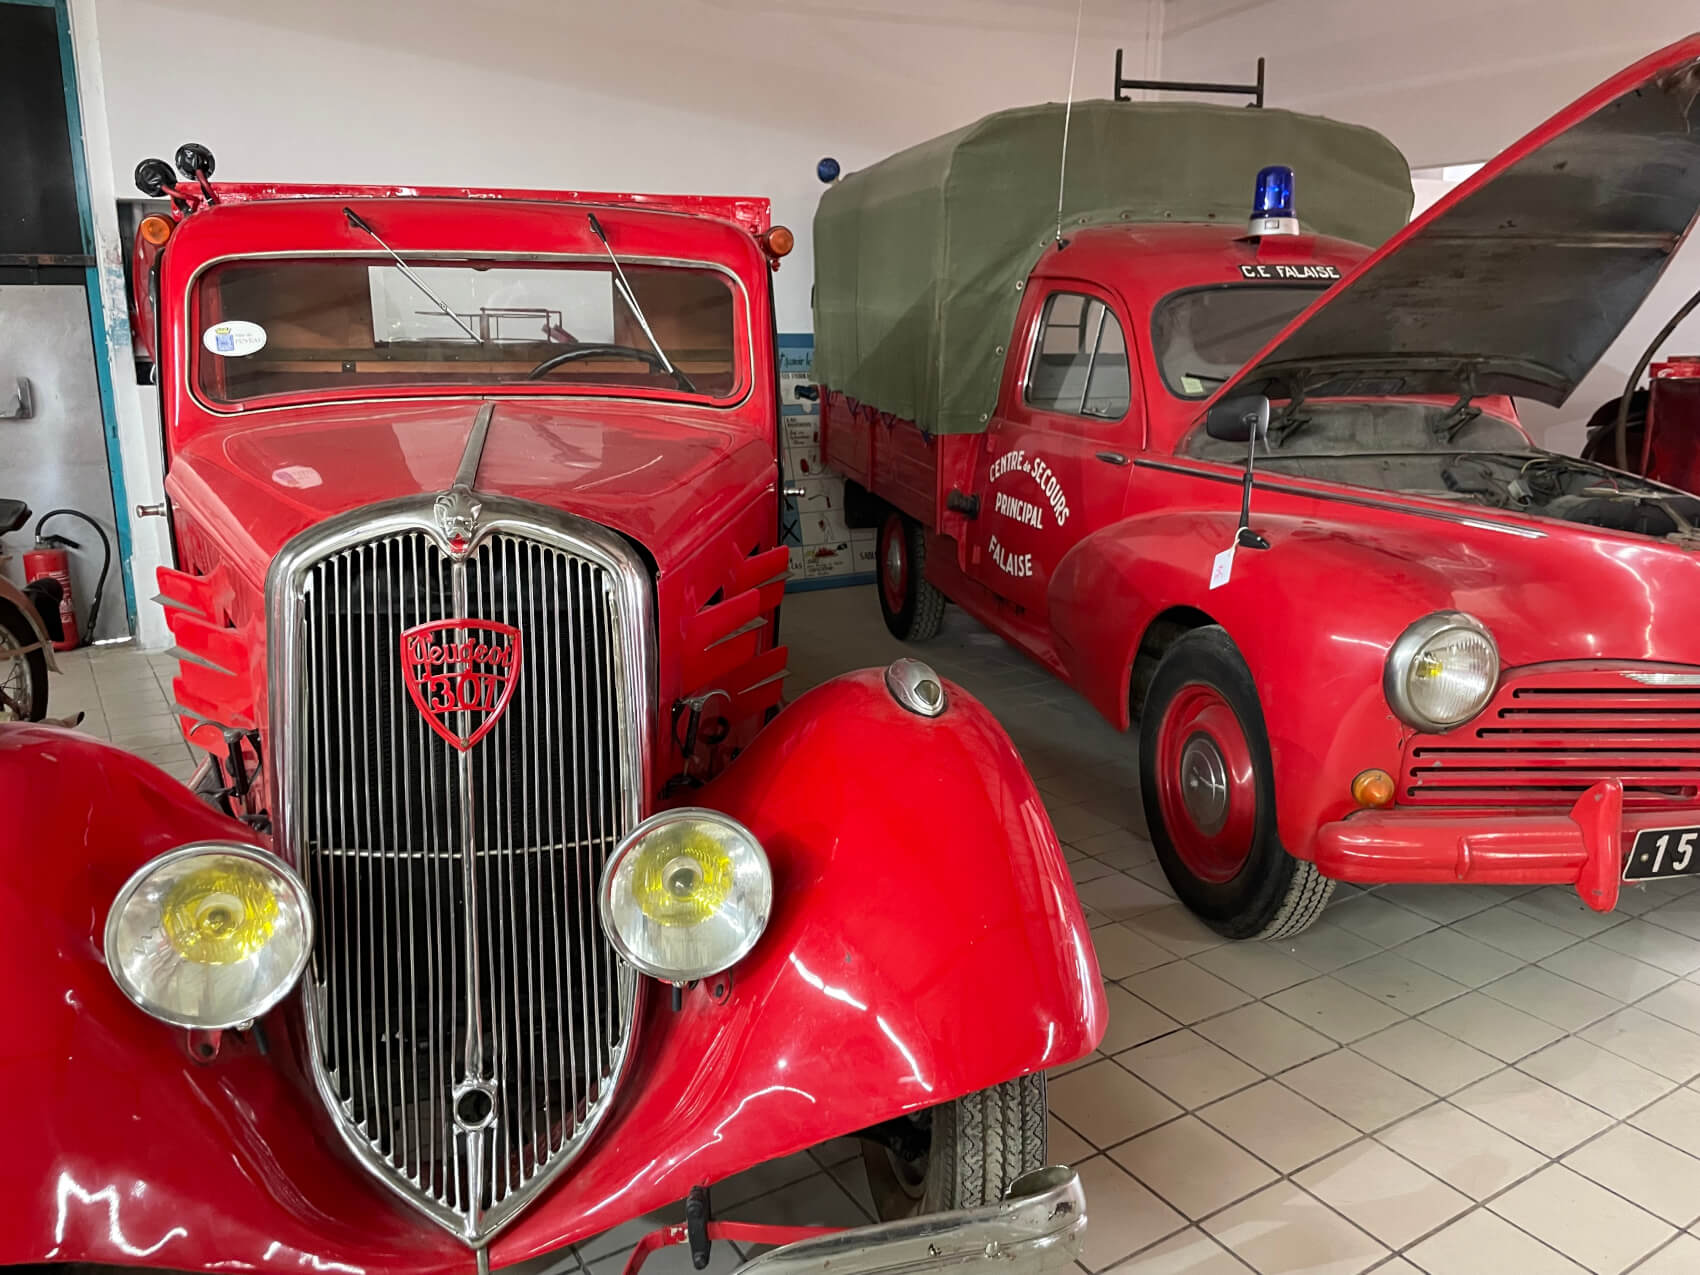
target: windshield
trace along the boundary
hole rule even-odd
[[[1197,288],[1172,294],[1159,303],[1153,316],[1153,345],[1161,376],[1171,392],[1182,398],[1205,398],[1234,374],[1325,289],[1317,287],[1274,286],[1263,284],[1232,284]]]
[[[746,344],[736,339],[739,303],[732,280],[716,269],[624,263],[627,280],[674,372],[669,372],[620,291],[611,262],[443,263],[410,257],[407,268],[365,259],[232,261],[209,269],[196,286],[195,382],[205,397],[221,404],[331,389],[354,396],[392,388],[511,384],[718,401],[736,399],[748,381]]]

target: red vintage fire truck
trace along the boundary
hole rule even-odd
[[[1700,37],[1688,38],[1629,67],[1529,134],[1408,227],[1408,169],[1375,135],[1287,112],[1177,104],[1075,103],[1062,215],[1052,221],[1064,107],[1004,113],[851,174],[827,191],[816,219],[817,361],[825,460],[847,474],[857,519],[879,527],[878,599],[892,633],[918,641],[935,631],[948,598],[1069,682],[1115,725],[1138,725],[1142,796],[1152,842],[1178,895],[1229,936],[1293,934],[1318,916],[1336,881],[1573,883],[1589,907],[1612,909],[1622,881],[1700,871],[1700,559],[1700,500],[1598,464],[1538,449],[1518,423],[1514,398],[1561,404],[1624,326],[1692,225],[1700,196]],[[1260,168],[1250,229],[1240,218]]]
[[[173,695],[205,763],[188,788],[131,754],[61,729],[0,726],[0,958],[9,1020],[0,1069],[14,1092],[0,1172],[0,1265],[60,1262],[202,1271],[465,1272],[511,1267],[688,1197],[684,1221],[638,1246],[688,1242],[701,1267],[717,1238],[781,1244],[749,1264],[760,1271],[1045,1270],[1070,1263],[1086,1220],[1077,1179],[1046,1164],[1044,1071],[1091,1051],[1105,1030],[1105,994],[1057,838],[1008,736],[973,698],[914,659],[828,681],[782,708],[780,489],[771,277],[790,241],[761,200],[548,192],[212,184],[210,154],[192,146],[138,174],[175,212],[141,222],[135,270],[136,334],[158,369],[175,565],[159,577],[181,663]],[[706,1188],[732,1173],[839,1135],[860,1135],[881,1225],[842,1233],[712,1220]],[[843,756],[879,758],[899,782],[846,773]]]

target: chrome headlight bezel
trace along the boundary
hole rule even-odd
[[[112,901],[103,930],[103,956],[110,974],[122,993],[141,1010],[161,1022],[191,1030],[227,1030],[254,1021],[277,1005],[298,986],[314,947],[315,920],[310,896],[300,877],[279,856],[249,844],[218,841],[190,842],[146,861],[131,874]],[[299,923],[299,949],[275,983],[262,994],[243,1004],[241,1013],[209,1017],[192,1015],[172,1010],[139,984],[120,957],[121,929],[138,896],[162,871],[179,866],[189,859],[227,857],[245,860],[276,877],[276,893],[287,898]]]
[[[1384,667],[1383,689],[1388,705],[1403,722],[1424,733],[1441,733],[1455,728],[1475,718],[1492,702],[1502,667],[1499,651],[1491,633],[1480,620],[1462,611],[1446,610],[1425,615],[1407,627],[1390,648]],[[1429,717],[1416,707],[1409,694],[1408,679],[1416,658],[1438,639],[1457,632],[1467,632],[1483,640],[1491,657],[1493,672],[1477,702],[1466,712],[1444,720]]]
[[[598,889],[598,909],[604,934],[620,958],[644,974],[670,983],[681,984],[711,977],[733,967],[753,950],[771,919],[773,896],[772,866],[760,841],[742,823],[721,811],[700,807],[677,807],[653,815],[639,823],[619,844],[604,866]],[[740,843],[748,865],[757,875],[757,915],[738,937],[738,941],[710,959],[687,965],[664,965],[636,946],[621,927],[613,893],[620,888],[631,894],[624,868],[652,836],[680,822],[712,824]]]

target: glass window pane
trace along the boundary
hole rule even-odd
[[[257,259],[224,262],[205,273],[197,286],[198,337],[194,350],[196,383],[204,394],[221,403],[329,389],[357,396],[378,388],[526,384],[534,368],[569,353],[537,382],[538,387],[579,386],[614,395],[624,389],[672,395],[692,393],[662,369],[631,308],[618,294],[611,268],[604,263],[410,262],[416,282],[392,263],[363,260]],[[736,296],[726,277],[714,269],[630,263],[626,274],[660,345],[699,396],[728,401],[748,382],[748,356],[738,348]],[[217,344],[221,324],[261,337],[252,350],[225,350]]]
[[[1160,303],[1153,319],[1153,339],[1158,366],[1169,391],[1182,398],[1208,397],[1324,290],[1320,287],[1292,287],[1244,284],[1194,289],[1173,294]]]
[[[1128,355],[1123,332],[1114,314],[1106,309],[1099,334],[1097,352],[1091,363],[1091,371],[1083,410],[1086,415],[1118,420],[1127,413],[1131,398],[1131,381]]]
[[[1098,301],[1075,294],[1059,293],[1048,299],[1041,321],[1041,331],[1028,377],[1027,400],[1035,408],[1078,414],[1085,394],[1087,373],[1103,307]]]
[[[1130,403],[1130,371],[1124,332],[1114,314],[1099,300],[1072,293],[1056,293],[1047,300],[1027,380],[1027,402],[1037,409],[1114,419],[1124,416]]]

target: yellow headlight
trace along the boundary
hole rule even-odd
[[[632,894],[644,914],[658,923],[671,926],[700,924],[722,905],[734,885],[734,865],[730,854],[717,843],[705,837],[687,835],[677,844],[647,846],[639,851],[633,864]]]
[[[772,874],[764,851],[749,830],[723,813],[701,808],[677,808],[652,817],[637,826],[610,856],[600,886],[600,909],[605,931],[620,955],[642,972],[676,983],[705,978],[726,969],[748,954],[765,928],[773,896]]]
[[[205,841],[180,847],[143,864],[121,888],[108,913],[104,935],[104,957],[118,987],[141,1009],[164,1022],[195,1029],[231,1028],[256,1019],[296,986],[312,947],[312,914],[304,884],[281,859],[255,846]]]
[[[272,936],[278,913],[277,897],[270,884],[273,873],[254,864],[228,858],[218,866],[203,867],[188,873],[172,884],[161,904],[161,921],[169,944],[184,959],[197,964],[224,965],[239,961],[259,950]]]

